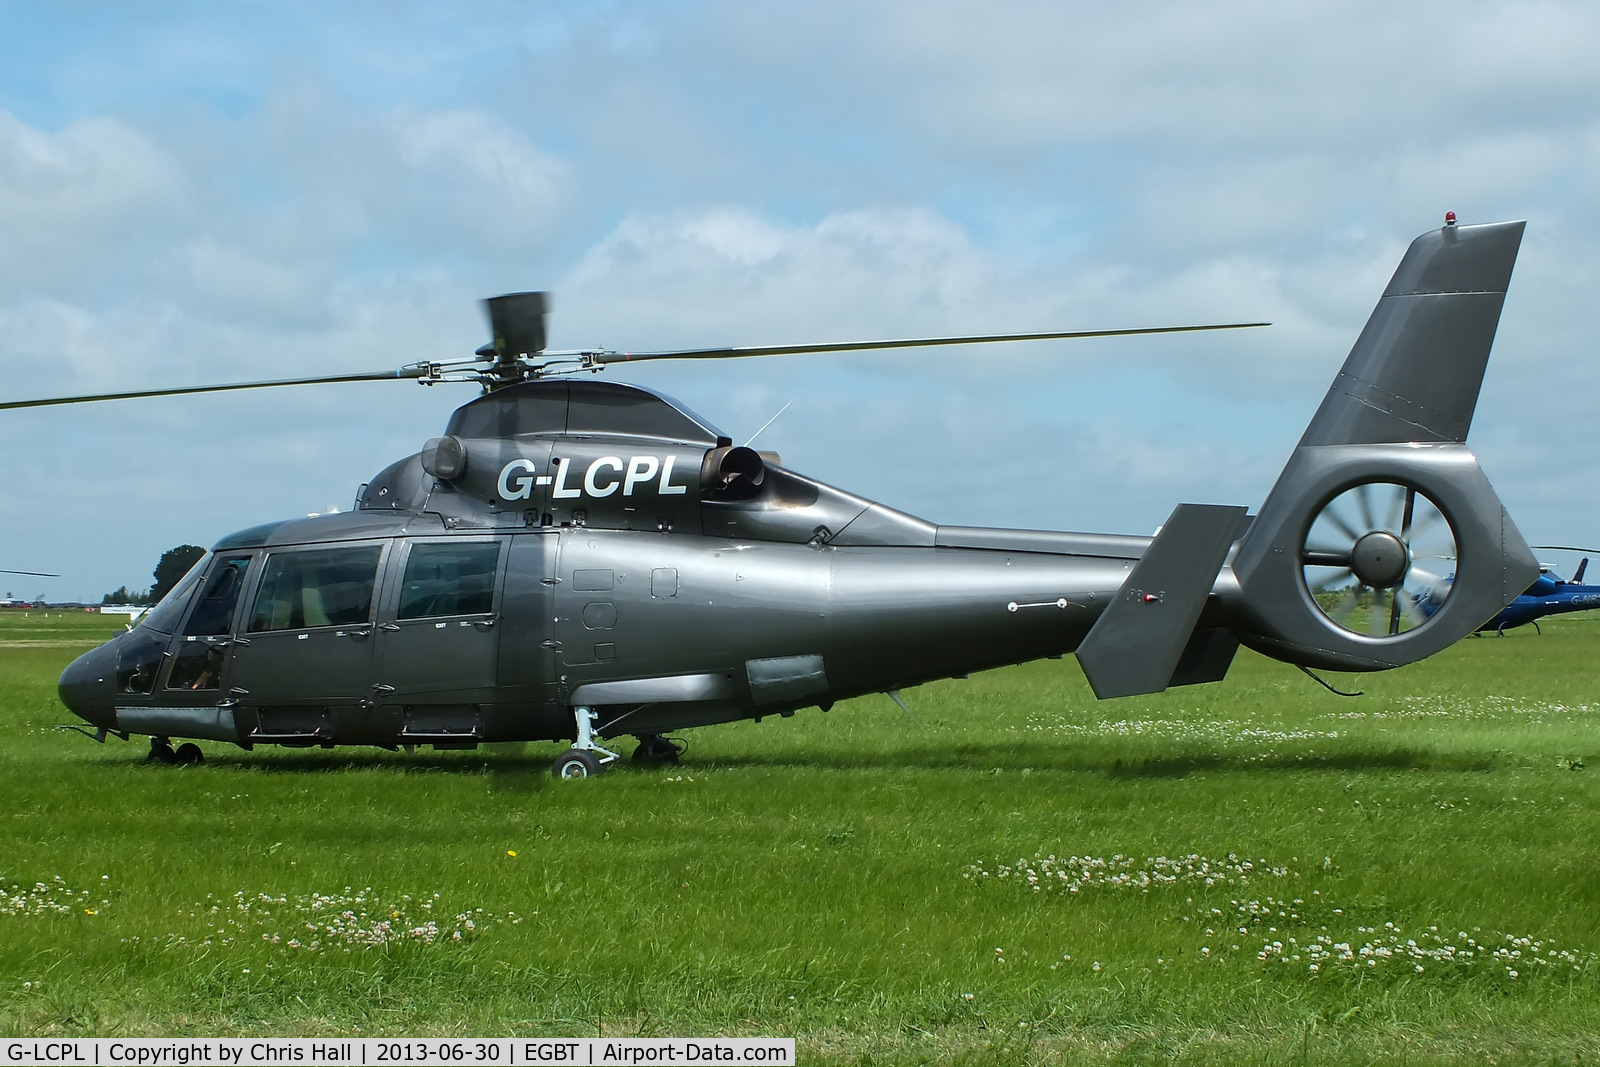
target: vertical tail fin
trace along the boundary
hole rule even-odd
[[[1233,559],[1244,619],[1238,629],[1241,641],[1282,660],[1337,669],[1380,670],[1421,659],[1464,637],[1515,597],[1538,574],[1537,563],[1465,444],[1525,223],[1513,222],[1433,230],[1415,239]],[[1417,602],[1449,565],[1457,575],[1441,608],[1424,614]]]
[[[1301,441],[1301,446],[1427,442],[1465,443],[1525,225],[1521,222],[1447,227],[1421,235],[1412,243]]]

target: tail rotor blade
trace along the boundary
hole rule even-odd
[[[1359,603],[1361,592],[1367,587],[1359,585],[1346,590],[1345,594],[1329,613],[1330,617],[1343,626]]]
[[[1361,519],[1367,533],[1378,528],[1374,518],[1371,493],[1371,483],[1362,483],[1357,489],[1357,498],[1359,505]]]
[[[1374,637],[1381,637],[1389,634],[1389,609],[1385,601],[1385,594],[1392,594],[1392,590],[1379,588],[1375,589],[1368,619],[1368,633]]]

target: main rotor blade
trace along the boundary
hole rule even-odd
[[[168,388],[50,398],[21,401],[0,402],[0,410],[28,408],[127,399],[242,390],[285,386],[421,378],[428,373],[426,367],[413,366],[390,371],[322,376],[212,385]]]
[[[852,342],[761,346],[726,347],[628,353],[605,351],[585,355],[597,365],[664,359],[723,358],[861,351],[886,349],[1060,339],[1070,339],[1242,329],[1269,326],[1268,322],[1251,322],[1082,331],[956,336]]]
[[[51,577],[59,577],[58,574],[43,572],[34,572],[22,570],[18,570],[0,569],[0,573],[21,575]]]

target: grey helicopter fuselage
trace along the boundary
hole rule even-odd
[[[771,455],[731,447],[729,439],[659,394],[620,384],[579,380],[530,382],[483,397],[456,412],[446,437],[383,471],[362,489],[355,511],[256,527],[224,538],[138,627],[81,660],[62,681],[63,698],[93,724],[116,730],[241,742],[398,744],[572,738],[574,703],[607,708],[599,732],[644,734],[796,709],[1073,650],[1149,544],[1150,538],[939,527],[789,471]],[[220,613],[206,594],[221,577],[229,583]]]
[[[587,379],[538,379],[495,389],[455,411],[444,435],[363,485],[353,512],[259,526],[223,539],[137,627],[73,662],[60,679],[62,701],[103,732],[255,743],[471,746],[483,741],[572,739],[588,770],[594,735],[652,738],[674,729],[793,711],[1011,663],[1075,653],[1098,697],[1128,696],[1223,678],[1240,644],[1298,666],[1377,671],[1423,659],[1469,634],[1530,584],[1539,567],[1465,443],[1524,224],[1455,226],[1454,219],[1413,242],[1257,516],[1240,507],[1180,504],[1152,538],[938,526],[787,470],[776,456],[742,447],[664,396],[636,387]],[[1415,590],[1437,583],[1426,561],[1448,559],[1456,574],[1447,598],[1425,615]]]

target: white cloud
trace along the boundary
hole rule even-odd
[[[166,154],[136,129],[108,117],[85,118],[54,134],[34,128],[0,110],[0,259],[0,279],[11,292],[57,285],[74,286],[84,277],[99,280],[126,266],[124,243],[146,236],[171,215],[182,193],[182,178]]]
[[[865,330],[903,330],[916,323],[923,332],[936,332],[969,308],[997,273],[957,225],[922,210],[856,211],[827,216],[811,226],[785,225],[745,208],[658,216],[630,216],[586,253],[568,278],[559,308],[568,308],[561,329],[594,321],[624,331],[631,347],[844,339]]]
[[[412,11],[386,20],[375,37],[361,17],[210,13],[141,22],[128,49],[87,40],[57,65],[71,75],[31,99],[0,100],[0,339],[10,395],[322,373],[465,355],[487,336],[475,298],[512,289],[554,287],[553,342],[632,349],[1254,318],[1276,323],[1268,333],[637,369],[622,376],[667,389],[742,437],[792,398],[797,404],[763,437],[806,471],[942,521],[1149,530],[1179,498],[1257,502],[1412,236],[1453,207],[1467,220],[1527,216],[1531,223],[1474,438],[1515,515],[1538,541],[1537,525],[1596,526],[1600,512],[1570,488],[1600,466],[1600,436],[1590,420],[1592,294],[1600,269],[1587,218],[1600,185],[1600,14],[1579,3],[1101,5],[1031,2],[756,5],[737,2],[542,13],[506,10],[495,34]],[[82,596],[141,579],[161,549],[262,519],[343,505],[358,482],[436,432],[459,393],[398,384],[20,414],[0,420],[0,444],[49,465],[18,483],[32,516],[0,525],[7,557],[31,541],[74,556],[26,563],[83,575]],[[126,536],[106,537],[106,510],[131,520]]]

